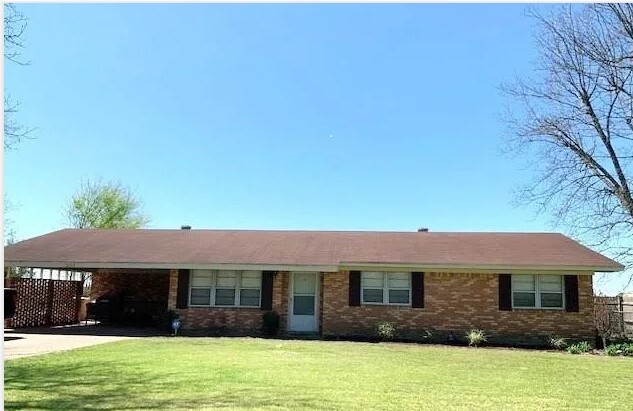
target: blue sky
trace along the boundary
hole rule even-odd
[[[34,138],[5,154],[5,189],[16,208],[9,213],[19,238],[26,238],[64,227],[63,205],[84,179],[122,180],[140,196],[154,228],[176,228],[185,223],[197,228],[413,230],[422,226],[438,231],[564,231],[530,209],[514,207],[512,189],[532,176],[524,161],[502,154],[506,133],[500,118],[508,101],[499,91],[500,83],[529,73],[536,55],[531,36],[533,25],[520,5],[214,5],[19,4],[29,21],[25,58],[33,63],[26,67],[5,64],[5,87],[22,102],[18,120],[35,129]],[[607,291],[617,290],[621,281],[613,280],[598,286]]]

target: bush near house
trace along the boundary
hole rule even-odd
[[[280,327],[280,318],[279,314],[275,311],[266,311],[262,316],[262,331],[265,336],[272,337],[277,335]]]
[[[466,338],[468,342],[468,345],[471,346],[476,347],[486,342],[487,342],[487,337],[484,331],[480,329],[472,329],[466,334]]]
[[[605,348],[605,353],[610,356],[633,356],[633,341],[628,343],[611,344]]]
[[[551,347],[552,347],[558,350],[563,350],[567,348],[568,344],[568,343],[566,338],[558,337],[551,337],[549,341]]]
[[[396,333],[396,329],[394,323],[387,321],[380,321],[376,326],[376,333],[379,339],[386,341],[390,341],[395,339],[397,334]]]
[[[571,354],[582,354],[587,353],[591,351],[592,347],[587,341],[583,341],[571,345],[567,348],[567,352]]]

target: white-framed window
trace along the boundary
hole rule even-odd
[[[192,270],[190,282],[190,296],[189,305],[194,307],[199,306],[238,307],[259,307],[261,298],[261,281],[262,275],[261,271],[212,270]]]
[[[529,308],[552,309],[562,309],[564,305],[563,276],[559,275],[512,275],[512,298],[513,308]]]
[[[405,272],[361,272],[361,300],[363,304],[405,305],[410,305],[411,301],[411,273]]]

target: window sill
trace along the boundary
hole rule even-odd
[[[524,310],[529,311],[565,311],[564,307],[512,307],[513,310],[517,310],[520,311]]]
[[[363,302],[362,301],[361,306],[376,306],[395,307],[407,307],[411,308],[411,304],[406,304],[386,303],[373,303]]]
[[[256,309],[258,310],[262,307],[258,306],[231,306],[225,305],[227,306],[221,305],[222,306],[214,305],[190,305],[186,308],[213,308],[218,309],[216,308],[225,309]]]

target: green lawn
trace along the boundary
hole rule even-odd
[[[243,410],[304,409],[373,410],[438,409],[633,409],[633,359],[532,351],[483,348],[478,349],[385,343],[381,344],[338,342],[214,338],[148,338],[113,343],[67,352],[5,362],[5,408],[10,409],[66,410],[199,409],[219,408]]]

